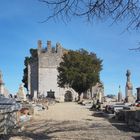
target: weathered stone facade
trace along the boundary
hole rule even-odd
[[[99,100],[99,102],[103,102],[104,93],[104,89],[103,84],[99,83],[95,83],[97,84],[91,88],[91,98],[95,98]]]
[[[40,95],[44,95],[47,96],[47,92],[48,94],[51,90],[53,92],[56,99],[61,100],[65,100],[65,94],[69,91],[72,95],[72,100],[74,100],[75,99],[77,95],[75,91],[69,87],[63,88],[58,87],[57,81],[57,77],[58,73],[57,68],[62,60],[62,57],[65,52],[66,54],[66,50],[64,48],[63,49],[59,43],[57,43],[55,48],[51,46],[51,41],[47,41],[47,48],[43,48],[42,45],[42,43],[39,39],[38,44],[38,50],[37,48],[38,57],[32,62],[28,64],[28,90],[32,97],[34,96],[34,92],[37,92],[38,96]]]
[[[2,95],[0,95],[0,135],[3,134],[7,134],[13,132],[16,127],[18,124],[19,119],[18,112],[21,108],[22,107],[21,104],[17,103],[16,102],[14,99],[9,99],[5,97]],[[1,140],[1,136],[0,138]]]

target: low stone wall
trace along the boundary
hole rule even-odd
[[[8,134],[12,132],[14,132],[12,131],[16,128],[17,124],[17,120],[18,120],[17,116],[17,112],[15,111],[12,112],[0,113],[0,134]]]
[[[120,111],[117,115],[116,113],[116,117],[118,120],[125,121],[126,124],[135,131],[140,131],[140,110],[124,110]]]

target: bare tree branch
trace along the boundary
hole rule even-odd
[[[133,51],[140,51],[140,47],[136,48],[131,48],[128,50]]]
[[[82,17],[86,19],[88,22],[93,21],[94,18],[103,19],[112,18],[114,22],[116,22],[126,20],[128,24],[128,26],[127,28],[139,29],[140,27],[140,1],[138,0],[38,0],[43,3],[44,3],[51,9],[50,11],[50,15],[47,15],[47,18],[42,22],[45,22],[53,18],[59,18],[64,20],[71,19],[73,16],[78,17]]]
[[[140,47],[135,48],[131,48],[128,50],[133,51],[140,51]],[[140,42],[137,44],[140,46]]]

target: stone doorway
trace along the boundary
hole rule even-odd
[[[72,102],[73,100],[72,92],[70,91],[66,91],[64,101],[67,102]]]

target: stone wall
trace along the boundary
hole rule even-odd
[[[47,43],[47,49],[41,51],[38,55],[38,59],[39,63],[38,68],[38,93],[41,94],[46,94],[47,96],[47,92],[52,91],[54,91],[55,97],[58,98],[60,97],[60,88],[58,86],[57,81],[57,77],[58,73],[57,68],[62,60],[62,54],[63,56],[62,50],[62,46],[61,48],[60,44],[55,46],[57,47],[56,48],[52,48],[51,43],[49,40]]]
[[[59,88],[57,84],[57,78],[58,72],[56,68],[39,68],[39,93],[43,94],[46,93],[51,90],[55,92],[55,96],[58,96]]]
[[[116,116],[117,119],[123,121],[131,128],[135,131],[138,131],[139,133],[140,129],[140,110],[123,110],[119,112]]]
[[[39,54],[39,67],[44,68],[50,67],[54,67],[57,68],[57,67],[62,60],[62,58],[61,60],[62,54],[55,53],[51,52],[47,53],[49,52],[47,52]]]

